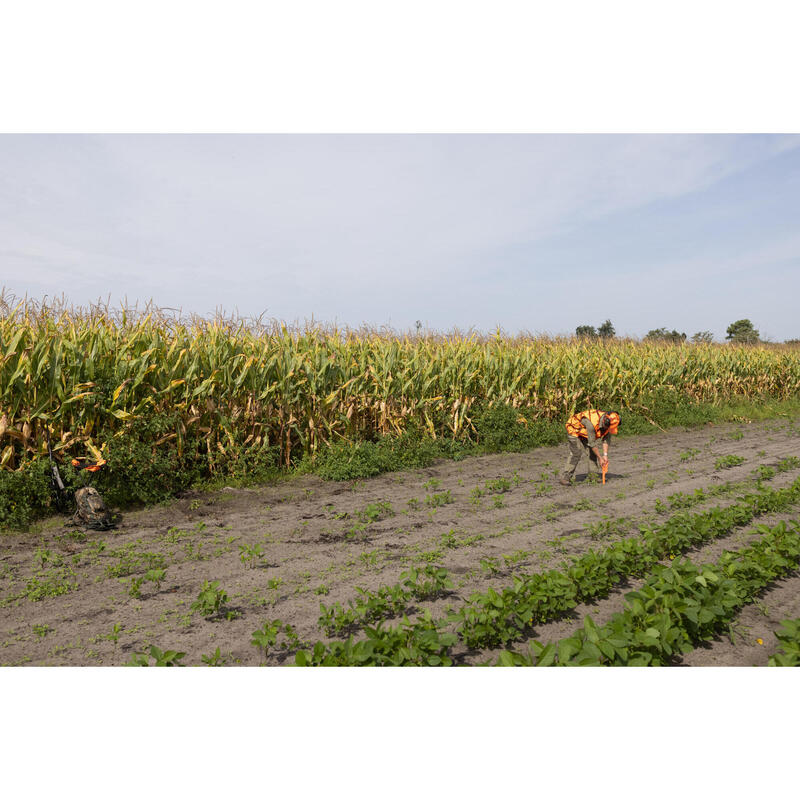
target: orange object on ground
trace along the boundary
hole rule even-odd
[[[102,459],[94,463],[87,462],[86,464],[81,464],[81,459],[72,459],[72,465],[79,469],[84,469],[89,472],[97,472],[107,463],[105,459]]]

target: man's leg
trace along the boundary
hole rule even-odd
[[[599,478],[602,474],[602,470],[597,456],[593,450],[589,448],[587,442],[586,447],[589,453],[589,462],[587,470],[587,479]]]
[[[563,485],[569,485],[572,477],[582,457],[582,447],[580,438],[567,435],[569,450],[564,470],[558,482]]]

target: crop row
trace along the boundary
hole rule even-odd
[[[477,408],[500,405],[530,410],[530,417],[559,419],[598,396],[616,406],[635,405],[659,393],[678,404],[762,394],[786,399],[800,391],[800,361],[794,352],[767,348],[698,345],[693,347],[624,341],[600,342],[505,336],[397,336],[311,328],[297,332],[278,325],[268,329],[237,320],[183,322],[153,314],[120,313],[115,319],[102,311],[83,313],[22,304],[12,309],[0,302],[0,467],[15,468],[29,455],[43,453],[44,429],[49,424],[58,449],[75,456],[93,453],[137,423],[165,414],[171,427],[146,444],[160,450],[181,449],[198,436],[205,445],[196,455],[234,457],[242,450],[257,454],[266,446],[279,448],[281,459],[288,464],[294,452],[310,454],[329,441],[359,441],[404,430],[413,422],[434,437],[474,436],[472,420]]]
[[[784,489],[766,489],[745,495],[740,502],[725,508],[715,508],[692,515],[685,513],[677,514],[658,528],[641,527],[641,536],[621,540],[598,552],[593,550],[574,560],[564,571],[552,570],[514,579],[514,584],[499,591],[490,588],[487,592],[472,594],[468,603],[457,612],[460,636],[469,648],[481,648],[503,646],[523,636],[533,625],[551,621],[579,603],[607,595],[612,588],[627,578],[646,574],[661,560],[674,557],[691,548],[725,534],[762,514],[780,511],[800,501],[800,478]]]
[[[408,612],[414,602],[439,597],[446,593],[452,586],[446,571],[442,567],[428,566],[421,572],[414,570],[401,574],[399,583],[383,586],[374,591],[357,588],[358,596],[348,601],[348,607],[344,608],[339,602],[330,606],[320,603],[321,612],[318,623],[328,636],[340,636],[366,624],[391,618]],[[738,483],[730,482],[706,490],[698,489],[691,495],[678,493],[667,498],[674,507],[686,508],[706,501],[712,497],[729,492],[744,485],[749,485],[753,482],[749,479]],[[782,460],[776,467],[759,467],[759,486],[762,481],[770,480],[779,472],[785,472],[800,466],[800,460],[793,457]],[[473,595],[472,599],[481,598],[481,595]]]
[[[687,559],[666,566],[658,565],[641,589],[625,595],[625,610],[614,615],[608,623],[599,628],[587,615],[582,629],[556,643],[533,642],[527,655],[505,651],[498,659],[498,665],[577,666],[587,665],[656,666],[674,663],[679,656],[729,628],[730,622],[744,605],[749,603],[774,580],[796,569],[800,563],[800,524],[781,522],[771,528],[760,526],[762,537],[749,547],[737,552],[725,552],[715,564],[698,565]]]
[[[779,630],[774,633],[776,637],[782,646],[782,649],[769,658],[769,666],[800,666],[800,618],[796,619],[788,619],[783,621]]]
[[[338,602],[330,606],[320,603],[321,612],[318,623],[325,631],[328,636],[338,635],[368,623],[395,616],[407,610],[410,604],[416,601],[433,599],[442,595],[452,588],[452,584],[445,569],[431,565],[419,570],[413,568],[400,574],[400,581],[389,586],[381,586],[374,592],[357,587],[358,597],[349,601],[346,609]]]
[[[365,629],[366,638],[357,641],[351,636],[347,641],[317,642],[312,649],[299,651],[296,656],[297,665],[363,665],[452,664],[451,647],[460,640],[471,648],[496,646],[497,641],[506,643],[517,640],[529,630],[534,623],[554,619],[580,602],[607,594],[611,587],[629,575],[644,574],[655,567],[660,560],[721,535],[761,514],[784,509],[800,501],[800,478],[790,487],[747,495],[740,503],[725,509],[714,509],[695,515],[679,515],[657,530],[645,530],[642,538],[622,540],[599,553],[592,551],[574,561],[564,573],[555,570],[515,579],[514,585],[499,593],[491,589],[487,593],[474,595],[468,604],[442,619],[434,619],[427,613],[413,623],[406,616],[397,627],[386,626],[383,621]],[[453,622],[459,623],[455,632],[446,630]]]
[[[782,458],[775,466],[760,465],[753,472],[751,477],[740,481],[729,481],[716,485],[695,489],[693,493],[677,492],[668,496],[666,504],[659,500],[655,505],[655,510],[661,513],[665,513],[670,510],[687,509],[708,501],[717,496],[728,494],[738,488],[770,480],[778,474],[797,469],[800,465],[800,458],[793,456]]]

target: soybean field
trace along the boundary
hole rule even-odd
[[[47,517],[25,532],[5,532],[0,540],[0,663],[7,665],[455,665],[788,665],[800,662],[800,427],[790,418],[682,429],[612,442],[607,484],[584,481],[585,461],[572,487],[556,482],[566,456],[566,443],[519,453],[496,453],[349,481],[326,481],[313,474],[247,487],[232,486],[204,492],[189,489],[167,503],[124,512],[119,528],[106,532],[77,529],[58,516]]]

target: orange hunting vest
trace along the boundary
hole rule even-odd
[[[599,423],[603,416],[606,412],[599,410],[587,410],[589,411],[574,414],[566,423],[566,429],[569,435],[574,436],[578,436],[586,439],[587,437],[585,429],[581,422],[582,417],[588,418],[593,427],[598,438],[603,438],[599,430]]]

